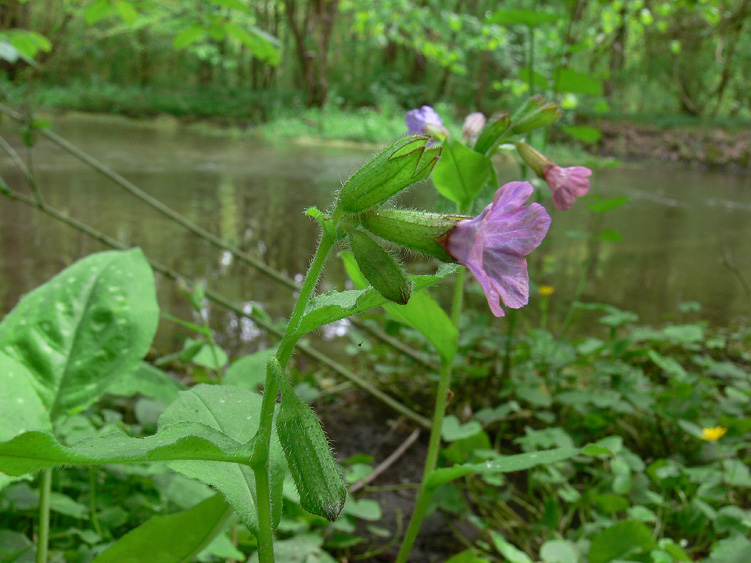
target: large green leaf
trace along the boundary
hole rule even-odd
[[[627,560],[632,556],[642,555],[658,547],[657,543],[648,527],[644,523],[633,520],[619,522],[597,534],[592,540],[588,558],[589,563],[608,563],[616,559],[622,559]]]
[[[185,386],[165,372],[150,364],[142,362],[136,369],[116,381],[105,390],[110,394],[131,397],[138,395],[158,399],[168,404],[177,397],[179,391],[184,390]]]
[[[99,398],[113,381],[135,369],[149,348],[158,324],[158,309],[152,271],[141,250],[135,249],[128,251],[110,251],[92,255],[76,263],[25,296],[0,324],[0,349],[27,367],[33,377],[32,381],[53,422],[61,416],[85,409]]]
[[[236,442],[218,431],[206,425],[193,423],[177,423],[155,434],[144,438],[133,438],[119,432],[84,439],[69,446],[62,445],[51,433],[36,431],[26,432],[0,444],[0,471],[16,477],[46,468],[64,465],[95,465],[157,461],[186,460],[212,460],[234,463],[247,463],[251,453],[251,445]]]
[[[492,177],[492,167],[490,159],[463,144],[456,140],[449,140],[445,145],[442,157],[435,167],[432,178],[437,190],[446,198],[458,204],[461,209],[467,209],[482,189]]]
[[[458,332],[446,313],[430,295],[427,291],[414,292],[409,302],[405,305],[398,305],[393,303],[385,302],[383,306],[388,316],[421,332],[436,349],[442,358],[446,361],[452,361],[457,349]],[[351,253],[343,252],[341,256],[348,274],[357,289],[363,289],[368,286],[368,282],[360,271]]]
[[[241,444],[248,444],[256,434],[261,406],[261,396],[249,389],[228,386],[198,385],[187,391],[180,393],[178,397],[165,411],[159,419],[160,433],[167,432],[175,425],[179,427],[187,422],[204,425]],[[189,477],[197,479],[219,490],[253,533],[258,531],[255,476],[250,467],[233,463],[222,463],[218,461],[174,461],[169,465],[175,470]],[[281,514],[283,481],[286,473],[286,462],[275,431],[272,436],[269,465],[272,493],[272,507],[274,522],[278,523]]]
[[[232,513],[222,495],[217,494],[183,512],[153,518],[122,537],[109,548],[94,559],[91,563],[139,563],[145,561],[152,563],[189,563],[221,531]]]
[[[51,423],[45,408],[31,383],[32,378],[26,367],[4,354],[0,352],[0,406],[0,441],[9,439],[17,435],[30,430],[51,431]],[[15,478],[0,474],[0,490]]]
[[[385,304],[387,300],[371,287],[363,290],[334,291],[318,296],[311,300],[298,329],[298,334],[301,335],[316,329],[326,324],[379,307]],[[456,271],[457,265],[443,264],[434,275],[411,276],[413,283],[413,292],[417,292],[422,289],[434,284]]]
[[[566,447],[543,451],[526,453],[508,456],[501,456],[481,463],[463,464],[434,470],[426,479],[426,487],[432,489],[463,476],[476,473],[490,474],[495,473],[504,473],[524,470],[539,465],[545,465],[566,460],[580,453],[582,449]]]

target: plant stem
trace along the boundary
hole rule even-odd
[[[102,539],[103,533],[97,517],[96,492],[97,484],[96,469],[92,467],[89,468],[90,484],[90,516],[92,525],[95,531]]]
[[[598,234],[601,221],[602,213],[597,213],[590,234],[588,251],[586,260],[583,262],[582,267],[574,296],[568,309],[563,321],[560,333],[559,338],[563,338],[570,327],[573,320],[573,312],[580,299],[585,287],[590,269],[594,260],[596,250],[595,239]]]
[[[274,563],[273,540],[273,529],[269,471],[269,454],[274,412],[280,383],[273,370],[269,369],[266,374],[257,438],[251,461],[256,481],[256,498],[259,524],[258,545],[259,563]],[[301,336],[299,329],[305,310],[315,288],[329,253],[335,241],[333,229],[324,228],[320,242],[302,285],[298,299],[292,313],[276,356],[284,369],[290,358],[296,342]]]
[[[52,476],[52,468],[47,468],[42,471],[42,476],[40,486],[39,532],[38,531],[36,563],[46,563],[48,558],[48,549],[50,526],[50,503]]]
[[[397,557],[397,563],[406,563],[420,529],[433,493],[433,489],[426,487],[427,478],[436,468],[441,442],[441,432],[447,403],[452,371],[452,359],[442,360],[440,378],[436,394],[433,420],[421,486],[415,503],[415,507]],[[457,274],[455,281],[454,295],[451,312],[454,325],[458,328],[462,308],[465,277],[465,269],[461,268]]]

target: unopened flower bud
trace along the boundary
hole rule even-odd
[[[527,165],[541,178],[545,178],[545,170],[549,167],[554,165],[554,162],[526,143],[522,142],[516,142],[514,144],[518,152]]]
[[[346,213],[358,213],[366,211],[387,200],[412,184],[429,177],[441,153],[441,147],[426,147],[429,137],[423,136],[402,138],[380,153],[356,172],[345,184],[339,192],[336,208]]]
[[[554,203],[557,209],[568,211],[577,197],[582,197],[588,193],[590,185],[588,177],[593,173],[588,167],[577,166],[562,168],[527,144],[519,141],[515,145],[520,155],[539,177],[544,179],[550,188]]]
[[[407,303],[411,295],[412,281],[389,253],[384,249],[366,232],[358,228],[350,228],[348,232],[352,253],[362,273],[375,290],[387,299],[403,305]]]
[[[468,115],[465,119],[462,132],[462,140],[465,141],[470,140],[474,142],[482,130],[486,122],[485,116],[480,112],[475,112]]]
[[[498,115],[494,115],[486,127],[481,132],[474,146],[474,150],[487,156],[491,156],[497,149],[500,144],[510,133],[510,125],[511,121],[508,113],[503,113]]]
[[[435,257],[442,261],[452,263],[456,261],[438,241],[454,228],[459,220],[465,217],[438,214],[400,209],[380,209],[361,215],[359,219],[362,227],[382,238],[420,253]]]
[[[561,108],[557,105],[553,103],[546,103],[542,97],[532,97],[516,112],[512,118],[512,123],[511,130],[513,134],[519,134],[552,124],[559,119],[562,114]]]

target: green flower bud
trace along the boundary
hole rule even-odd
[[[441,153],[441,147],[427,147],[429,136],[413,136],[401,139],[380,153],[356,172],[345,184],[339,192],[336,209],[348,213],[360,213],[370,209],[385,201],[412,184],[428,178]]]
[[[273,356],[269,362],[269,368],[277,372],[280,383],[282,397],[276,418],[276,429],[291,473],[300,497],[301,505],[307,511],[331,521],[336,520],[346,501],[347,491],[340,472],[331,452],[328,441],[317,417],[310,407],[299,399],[289,384],[277,359]],[[276,361],[276,366],[270,365]]]
[[[555,163],[529,145],[523,142],[516,142],[514,144],[518,152],[522,158],[539,177],[545,178],[545,171]]]
[[[388,252],[384,249],[366,232],[358,228],[353,228],[348,231],[352,252],[362,273],[375,290],[387,299],[403,305],[407,303],[411,295],[412,281],[401,267]]]
[[[553,123],[559,119],[562,114],[562,110],[558,105],[551,103],[546,103],[542,97],[537,96],[529,99],[514,115],[511,120],[512,122],[511,130],[513,134],[521,134]]]
[[[486,126],[482,130],[474,146],[474,150],[482,154],[489,155],[493,154],[501,142],[507,137],[510,132],[509,128],[511,121],[508,113],[503,113],[498,115],[493,116]]]
[[[362,227],[382,238],[423,254],[435,257],[442,261],[452,263],[457,262],[438,240],[454,229],[458,221],[467,217],[445,215],[423,212],[398,209],[380,209],[359,216]]]

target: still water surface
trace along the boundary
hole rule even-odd
[[[271,144],[253,139],[210,136],[169,122],[145,123],[78,115],[52,119],[55,131],[188,218],[294,278],[303,275],[317,239],[316,223],[302,215],[311,204],[326,208],[340,183],[374,152],[369,148]],[[747,323],[751,317],[751,303],[738,277],[722,261],[726,256],[743,276],[751,281],[751,179],[748,175],[643,162],[597,171],[592,188],[605,197],[627,195],[630,203],[605,215],[601,227],[621,232],[623,241],[601,245],[582,299],[607,303],[638,313],[643,322],[656,323],[680,318],[677,305],[691,300],[702,305],[700,316],[716,327]],[[130,246],[141,246],[147,255],[207,285],[238,303],[259,302],[273,318],[285,318],[292,304],[292,293],[179,227],[43,137],[33,151],[33,167],[47,202]],[[84,255],[104,249],[99,243],[19,203],[0,198],[0,311],[7,312],[23,294]],[[532,282],[552,285],[551,318],[563,314],[575,288],[588,247],[575,233],[588,231],[593,216],[580,203],[569,212],[558,212],[544,199],[554,221],[545,247],[536,252],[530,266]],[[222,344],[239,354],[266,345],[266,336],[251,323],[218,308],[211,312],[212,324],[221,328]],[[190,311],[169,281],[157,277],[160,308],[189,319]],[[4,153],[0,155],[0,174],[13,189],[26,189],[21,176]],[[178,347],[174,334],[185,331],[162,322],[156,344],[162,354]],[[427,185],[407,196],[405,204],[429,209],[436,199]],[[334,259],[323,283],[324,289],[344,286],[345,275]],[[0,133],[25,155],[14,124],[0,121]],[[514,167],[500,170],[502,181],[515,180]]]

